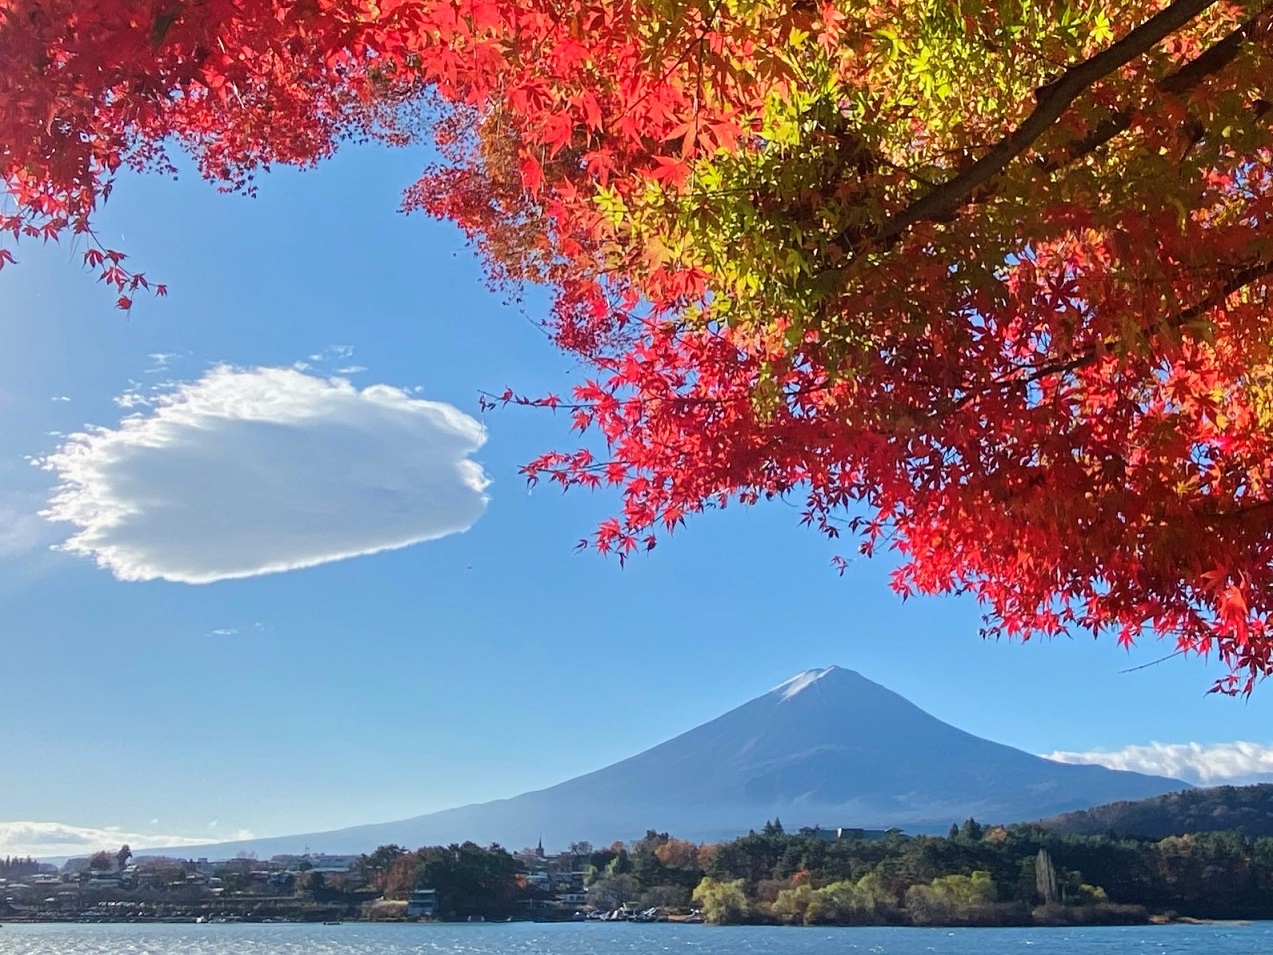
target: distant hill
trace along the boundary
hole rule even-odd
[[[694,840],[729,839],[776,816],[787,826],[903,827],[911,832],[937,832],[971,816],[986,822],[1015,822],[1120,799],[1132,799],[1184,788],[1180,781],[1088,765],[1066,765],[977,737],[938,720],[895,693],[850,670],[832,667],[802,672],[771,691],[703,725],[630,758],[547,789],[489,803],[466,806],[404,820],[326,832],[222,844],[207,850],[184,848],[185,853],[295,852],[307,845],[322,852],[363,852],[390,841],[411,847],[471,839],[480,843],[498,842],[515,848],[534,844],[542,836],[546,845],[563,846],[576,839],[600,844],[637,838],[651,827]]]
[[[1202,832],[1235,831],[1252,838],[1273,836],[1273,783],[1250,786],[1224,786],[1170,793],[1136,801],[1122,801],[1085,810],[1066,813],[1043,821],[1040,825],[1055,831],[1077,835],[1097,835],[1112,831],[1118,834],[1156,838]]]

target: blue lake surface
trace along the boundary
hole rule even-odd
[[[1273,922],[1245,924],[1187,925],[1107,928],[967,929],[707,927],[664,924],[546,924],[470,925],[415,924],[379,925],[348,923],[337,926],[286,924],[133,925],[113,924],[6,925],[0,929],[0,955],[319,955],[608,955],[963,955],[1273,955]]]

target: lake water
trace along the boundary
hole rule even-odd
[[[138,925],[122,924],[6,925],[0,929],[0,955],[378,955],[928,955],[1263,955],[1273,955],[1273,922],[1249,924],[1191,925],[1106,928],[988,929],[779,928],[617,924],[546,924],[470,925],[418,924],[378,925],[348,923],[337,926],[288,924],[268,925]]]

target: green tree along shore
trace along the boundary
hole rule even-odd
[[[982,828],[971,820],[946,838],[893,836],[877,841],[858,839],[828,841],[776,833],[749,835],[719,848],[710,859],[696,893],[706,920],[721,923],[980,925],[1120,923],[1142,921],[1157,915],[1202,918],[1268,918],[1273,914],[1273,839],[1250,840],[1234,833],[1207,833],[1152,840],[1111,836],[1068,836],[1029,826]]]
[[[1087,836],[1061,834],[1036,826],[984,827],[970,819],[945,837],[890,835],[880,838],[825,838],[785,833],[777,824],[721,845],[696,845],[653,831],[634,843],[573,853],[572,865],[583,867],[590,905],[605,909],[625,904],[685,911],[699,908],[705,921],[717,924],[1004,925],[1137,923],[1155,918],[1244,919],[1273,918],[1273,838],[1251,838],[1232,832],[1189,834],[1156,839],[1107,835]],[[488,848],[467,844],[410,851],[386,846],[366,858],[373,883],[389,898],[405,899],[413,888],[437,888],[441,918],[512,915],[536,893],[512,855],[496,845]]]

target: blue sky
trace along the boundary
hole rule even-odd
[[[171,291],[122,315],[70,246],[20,246],[18,266],[0,273],[0,682],[5,740],[0,773],[0,854],[44,845],[81,827],[155,841],[281,834],[381,821],[542,787],[635,753],[745,701],[805,668],[837,664],[856,669],[960,728],[1035,752],[1116,750],[1152,742],[1200,746],[1115,754],[1106,761],[1154,768],[1172,757],[1186,770],[1243,773],[1263,766],[1273,699],[1266,688],[1247,701],[1205,695],[1219,666],[1185,658],[1127,673],[1167,652],[1152,644],[1131,653],[1083,638],[1021,645],[981,641],[976,604],[958,598],[900,601],[887,590],[888,557],[853,562],[842,579],[829,566],[837,547],[798,525],[798,512],[781,503],[705,515],[626,569],[573,545],[618,505],[613,495],[528,490],[516,469],[540,451],[574,444],[566,417],[524,408],[479,413],[478,391],[562,392],[579,372],[534,326],[541,298],[519,310],[504,306],[451,226],[396,213],[401,192],[428,157],[358,147],[313,170],[265,176],[258,199],[222,195],[197,179],[123,178],[97,224],[104,239]],[[389,546],[398,530],[412,545],[265,575],[256,571]],[[308,445],[274,441],[298,415],[316,422]],[[39,518],[60,480],[74,492],[57,509],[80,525]],[[179,520],[155,502],[177,492],[199,520]],[[79,553],[49,549],[88,527]],[[1258,746],[1211,749],[1239,739]]]

